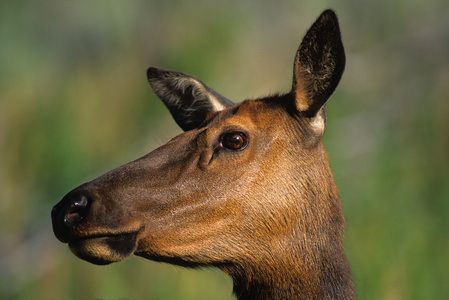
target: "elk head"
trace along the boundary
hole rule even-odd
[[[167,262],[184,266],[217,266],[233,277],[236,293],[243,298],[253,286],[261,291],[267,286],[274,285],[274,277],[285,278],[284,282],[298,281],[297,287],[307,287],[311,291],[323,294],[330,289],[325,282],[334,277],[351,279],[341,245],[341,235],[344,228],[344,219],[336,189],[321,140],[326,124],[325,104],[337,86],[344,69],[345,57],[337,19],[334,13],[328,9],[321,15],[308,31],[298,49],[294,63],[292,90],[285,94],[245,101],[236,105],[194,77],[185,74],[151,67],[147,72],[149,82],[155,93],[165,104],[180,127],[185,131],[161,147],[134,161],[113,170],[69,192],[52,210],[53,229],[57,238],[68,245],[75,255],[92,263],[105,264],[120,261],[134,254],[153,260]]]

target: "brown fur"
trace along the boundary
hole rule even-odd
[[[152,152],[75,189],[65,196],[52,212],[54,233],[61,241],[69,244],[72,251],[81,258],[96,264],[105,264],[122,260],[134,254],[151,259],[188,267],[216,266],[231,276],[234,282],[234,291],[239,299],[354,299],[351,276],[341,242],[345,222],[337,191],[321,139],[325,124],[325,104],[339,82],[344,66],[344,53],[336,17],[332,11],[325,11],[307,33],[295,57],[293,88],[289,94],[245,101],[236,106],[197,79],[182,73],[153,68],[148,69],[148,79],[157,95],[162,99],[180,126],[186,131]]]

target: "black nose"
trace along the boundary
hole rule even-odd
[[[80,197],[75,197],[67,206],[65,210],[65,212],[63,220],[64,224],[69,227],[72,227],[78,224],[82,221],[85,216],[87,212],[88,201],[86,196],[82,195],[78,196]]]
[[[57,238],[63,242],[67,242],[70,238],[70,232],[84,220],[89,210],[90,202],[91,202],[87,196],[81,193],[77,192],[71,192],[64,197],[57,205],[53,207],[51,214],[52,220],[53,230]]]

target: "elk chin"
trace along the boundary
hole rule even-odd
[[[104,265],[121,261],[132,255],[137,247],[136,238],[138,233],[131,233],[131,234],[112,236],[97,237],[80,239],[69,242],[69,248],[79,258],[97,265]]]

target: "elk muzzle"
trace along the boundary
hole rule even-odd
[[[140,230],[128,231],[120,231],[114,232],[114,230],[106,232],[99,230],[98,231],[84,230],[83,226],[88,216],[93,219],[91,206],[96,199],[86,191],[82,186],[70,192],[53,208],[51,213],[53,229],[56,236],[62,243],[68,243],[71,250],[76,256],[92,263],[101,265],[123,260],[133,254],[137,246],[137,235]]]

